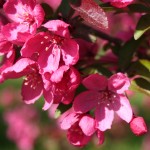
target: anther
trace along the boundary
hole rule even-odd
[[[44,36],[45,39],[48,39],[48,36]]]

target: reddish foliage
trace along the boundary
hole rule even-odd
[[[76,11],[85,21],[93,26],[98,28],[107,29],[108,27],[108,22],[107,17],[105,13],[102,9],[97,3],[92,0],[80,0],[80,5],[71,4],[71,7],[76,10]]]

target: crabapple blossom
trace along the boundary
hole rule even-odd
[[[6,80],[22,78],[21,96],[25,104],[33,104],[43,96],[44,100],[43,110],[48,110],[49,116],[54,119],[58,118],[57,124],[62,130],[66,130],[68,140],[73,146],[82,147],[87,145],[96,134],[99,144],[103,144],[104,140],[104,131],[111,129],[114,119],[114,127],[119,121],[119,126],[124,121],[129,123],[131,131],[136,135],[141,135],[147,133],[147,127],[143,117],[135,117],[127,96],[127,90],[131,90],[134,95],[136,90],[138,93],[150,94],[149,89],[149,73],[150,55],[148,51],[150,46],[148,29],[150,24],[149,20],[150,14],[148,7],[150,4],[147,0],[138,1],[130,0],[80,0],[74,1],[52,0],[2,0],[0,3],[0,84]],[[39,129],[34,118],[37,119],[35,108],[24,106],[5,113],[4,117],[5,121],[8,125],[8,130],[7,132],[8,138],[15,142],[19,150],[32,150],[35,141],[39,134]],[[0,98],[5,101],[0,103],[6,105],[10,108],[16,104],[10,106],[12,99],[12,94],[7,91]],[[49,133],[49,127],[44,127],[42,136]],[[113,128],[111,134],[116,133],[116,128]],[[115,122],[114,118],[115,114],[119,120]],[[110,4],[115,7],[108,8]]]
[[[104,2],[110,2],[111,4],[112,5],[119,8],[125,7],[133,2],[135,0],[101,0]]]
[[[35,109],[35,108],[27,106],[22,106],[6,112],[4,114],[4,119],[8,126],[7,133],[8,138],[16,143],[16,144],[19,149],[20,150],[32,150],[34,146],[35,141],[39,135],[39,128],[37,124],[37,112]]]
[[[7,40],[9,39],[5,38],[5,35],[1,32],[4,25],[3,26],[2,22],[0,22],[0,56],[2,56],[2,59],[0,63],[0,82],[4,82],[2,81],[4,80],[2,74],[3,70],[12,65],[14,61],[15,57],[15,52],[13,48],[13,44],[9,41]]]
[[[3,30],[3,31],[11,41],[18,42],[18,43],[25,42],[29,36],[36,33],[36,29],[41,25],[44,19],[44,15],[45,15],[44,11],[40,5],[38,4],[36,4],[36,0],[25,1],[23,0],[7,0],[3,7],[4,10],[9,19],[13,21],[5,26]]]
[[[81,147],[86,146],[84,145],[88,144],[91,139],[93,134],[96,132],[99,140],[99,144],[102,144],[104,141],[104,133],[99,130],[95,128],[95,120],[90,115],[86,114],[79,114],[74,111],[73,108],[71,108],[62,114],[58,120],[58,123],[62,130],[67,130],[67,137],[70,143],[76,146]]]
[[[55,104],[63,103],[64,104],[70,104],[72,102],[76,89],[80,83],[80,77],[79,72],[74,68],[72,67],[68,68],[67,66],[67,69],[63,70],[65,68],[61,68],[56,71],[51,75],[48,73],[46,73],[44,79],[43,77],[44,86],[46,91],[50,91],[52,94],[52,103]],[[49,98],[49,94],[47,98],[48,99],[47,104],[46,102],[43,108],[45,110],[49,108],[50,107],[49,104],[50,102]],[[66,66],[65,67],[66,69]]]
[[[12,51],[13,45],[12,43],[7,40],[9,39],[6,39],[4,35],[3,35],[1,31],[3,27],[2,23],[0,26],[0,55],[2,55],[9,52],[11,49]]]
[[[44,24],[43,26],[49,30],[46,32],[41,32],[37,34],[33,37],[28,40],[24,45],[21,50],[21,54],[24,58],[25,57],[33,58],[33,55],[36,55],[37,61],[40,67],[40,72],[49,72],[51,73],[55,71],[59,68],[60,64],[60,62],[63,62],[64,65],[68,65],[68,66],[76,64],[78,60],[79,56],[79,47],[75,40],[73,39],[71,39],[70,34],[68,28],[69,24],[66,23],[60,20],[53,20]]]
[[[7,79],[23,77],[24,76],[26,76],[22,86],[22,92],[23,100],[27,103],[33,103],[42,95],[43,91],[43,84],[42,79],[39,73],[38,72],[36,62],[33,61],[27,58],[23,58],[19,60],[15,63],[15,64],[11,66],[6,68],[2,73],[3,76],[5,80]]]
[[[45,103],[43,109],[46,110],[50,107],[52,103],[57,104],[61,103],[68,104],[71,102],[74,96],[75,91],[78,86],[80,82],[80,76],[77,70],[72,67],[70,69],[68,66],[64,73],[60,72],[63,71],[60,69],[59,71],[55,72],[60,78],[60,80],[56,82],[52,82],[50,78],[55,78],[56,74],[46,74],[45,78],[43,78],[41,74],[39,72],[38,67],[36,62],[28,58],[22,58],[19,60],[13,65],[5,69],[2,73],[2,75],[4,79],[17,78],[24,76],[25,76],[24,81],[22,87],[22,93],[23,99],[25,103],[29,104],[33,103],[40,98],[43,93],[45,99]],[[47,84],[47,88],[45,90],[44,86],[45,88]]]
[[[146,131],[148,130],[145,122],[143,118],[144,117],[138,117],[140,116],[136,117],[133,117],[133,118],[130,123],[130,128],[133,133],[138,136],[142,135],[148,132]]]
[[[78,113],[85,113],[95,108],[95,112],[96,128],[100,130],[100,131],[104,131],[111,128],[112,122],[114,118],[114,112],[116,112],[119,117],[124,120],[128,123],[131,121],[132,117],[132,110],[129,102],[124,93],[129,87],[130,86],[130,82],[127,76],[121,73],[118,73],[113,75],[108,79],[104,76],[97,74],[93,74],[89,76],[82,81],[83,84],[88,90],[79,94],[75,99],[73,105],[74,110]]]
[[[3,55],[3,57],[0,68],[0,83],[4,81],[5,80],[3,76],[3,71],[7,68],[13,65],[15,57],[15,52],[13,49],[11,50],[7,53]]]

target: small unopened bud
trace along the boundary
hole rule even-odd
[[[145,122],[143,118],[144,117],[136,117],[132,119],[130,123],[130,128],[133,133],[138,136],[142,135],[146,133],[147,133],[147,127]]]

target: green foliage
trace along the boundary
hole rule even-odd
[[[140,60],[131,64],[128,70],[128,75],[130,76],[137,75],[141,75],[139,76],[150,82],[150,61],[143,59]]]
[[[148,14],[141,16],[141,17],[136,27],[136,29],[134,35],[135,40],[139,39],[144,33],[150,29],[150,14]]]
[[[132,60],[134,54],[139,47],[141,40],[142,39],[136,40],[135,40],[132,38],[124,44],[120,49],[119,53],[118,57],[119,55],[119,66],[120,70],[124,71],[124,70],[128,68]]]
[[[137,12],[140,13],[138,12],[143,13],[150,13],[150,9],[146,6],[141,4],[132,4],[128,6],[130,12]]]
[[[137,78],[131,82],[131,90],[143,93],[144,94],[148,94],[146,95],[150,96],[150,82],[149,82],[146,80],[142,78]]]

